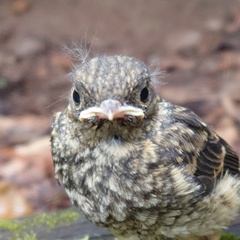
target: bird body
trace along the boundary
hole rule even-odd
[[[120,239],[140,240],[185,239],[217,239],[223,229],[228,226],[240,210],[240,188],[239,159],[226,142],[221,138],[191,110],[178,106],[164,100],[155,93],[151,80],[151,74],[144,64],[133,58],[121,56],[114,56],[110,57],[102,56],[85,62],[75,68],[72,74],[73,85],[70,96],[68,107],[62,112],[55,114],[51,136],[52,146],[52,152],[57,180],[63,185],[73,204],[81,210],[88,219],[99,225],[106,227]]]

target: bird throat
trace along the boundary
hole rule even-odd
[[[119,120],[115,120],[117,121],[107,121],[103,123],[100,123],[95,130],[95,136],[100,140],[101,138],[101,141],[113,142],[121,144],[122,143],[132,141],[138,135],[137,133],[139,129],[134,126],[133,126],[127,122]]]

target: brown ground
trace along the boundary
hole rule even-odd
[[[64,52],[63,45],[71,46],[74,42],[83,47],[92,49],[90,55],[103,54],[127,54],[138,58],[150,66],[154,70],[159,67],[163,72],[158,91],[164,98],[191,108],[205,119],[223,137],[231,144],[240,155],[240,2],[236,0],[197,0],[193,1],[181,0],[166,1],[162,0],[131,0],[127,1],[107,0],[50,0],[0,0],[0,7],[0,177],[0,218],[7,218],[25,215],[29,213],[49,210],[68,206],[69,203],[64,193],[54,180],[49,144],[49,136],[52,114],[66,106],[66,100],[70,84],[67,74],[75,61]]]

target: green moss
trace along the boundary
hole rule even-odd
[[[0,239],[1,237],[1,231],[8,231],[10,236],[8,240],[37,240],[37,235],[34,231],[34,229],[44,229],[44,231],[49,231],[54,228],[60,226],[67,226],[78,219],[80,217],[78,213],[73,211],[63,211],[65,212],[58,213],[42,214],[31,217],[24,219],[2,220],[0,220]]]
[[[235,235],[228,233],[224,233],[221,238],[221,240],[240,240],[240,237],[236,237]]]
[[[32,226],[44,226],[49,228],[50,229],[54,228],[58,226],[66,226],[75,221],[79,218],[79,214],[75,212],[68,211],[66,212],[60,213],[42,214],[35,216],[31,221]]]
[[[11,220],[0,220],[0,229],[2,230],[6,230],[12,232],[16,232],[20,231],[22,227],[21,226],[18,222],[17,224],[17,221]]]
[[[27,233],[17,234],[11,238],[9,239],[14,240],[37,240],[36,234],[32,232],[31,233]]]
[[[7,80],[4,78],[0,76],[0,90],[3,89],[5,89],[7,86]]]
[[[82,240],[88,240],[89,238],[90,237],[86,236],[81,239]]]

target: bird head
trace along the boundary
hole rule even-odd
[[[109,131],[110,134],[118,135],[122,135],[124,129],[128,128],[129,133],[134,129],[144,124],[156,111],[156,103],[158,98],[155,93],[151,81],[151,76],[147,67],[141,62],[133,58],[122,56],[100,56],[83,63],[75,68],[72,74],[73,86],[71,91],[68,110],[69,114],[77,120],[82,128],[103,132]]]

